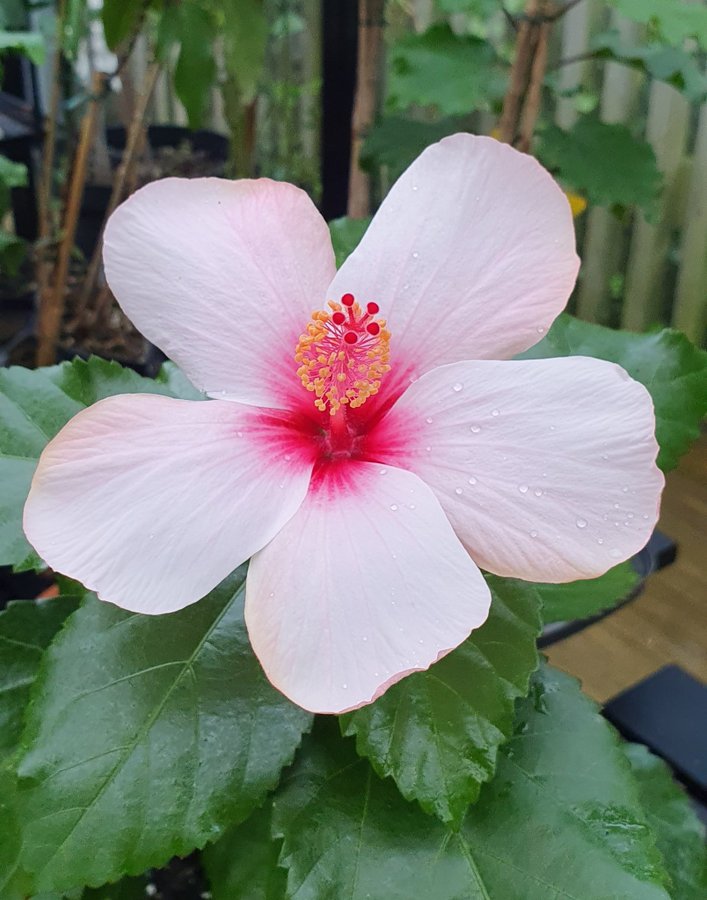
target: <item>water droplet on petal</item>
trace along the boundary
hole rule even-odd
[[[379,471],[380,476],[381,475],[385,475],[387,473],[387,469],[386,468],[381,468]]]
[[[426,446],[425,448],[426,452],[430,453],[432,449],[431,446]]]
[[[347,689],[348,686],[347,683],[342,683],[342,689]]]
[[[586,519],[582,518],[577,518],[576,522],[576,526],[581,529],[586,528],[588,523]]]
[[[602,545],[604,542],[603,538],[597,538],[597,544]]]
[[[416,508],[415,504],[409,504],[409,507],[408,507],[410,510],[414,510]]]
[[[533,490],[536,497],[539,497],[543,495],[543,490],[538,488],[538,489]]]
[[[648,520],[649,517],[648,514],[643,514],[642,517],[644,520]]]
[[[480,426],[476,425],[472,425],[470,429],[472,433],[478,434],[481,430]]]
[[[419,252],[416,251],[412,253],[412,257],[415,259],[418,259],[419,257]]]
[[[460,495],[464,494],[463,493],[463,491],[461,487],[457,487],[455,490],[455,494]]]
[[[398,506],[395,504],[391,504],[390,508],[392,511],[396,511],[398,510]]]
[[[530,532],[530,534],[531,538],[535,538],[538,536],[538,532],[534,530]]]
[[[550,425],[550,431],[554,432],[556,430],[556,426],[552,425]]]
[[[622,492],[625,493],[627,493],[629,490],[630,489],[626,486],[622,488]]]
[[[468,483],[471,485],[475,485],[477,482],[477,478],[473,476],[472,476],[468,479]]]
[[[426,423],[428,424],[432,424],[433,422],[433,421],[432,417],[427,417],[426,419]]]
[[[463,388],[463,384],[459,382],[458,382],[453,385],[453,390],[456,392],[461,392]]]
[[[491,415],[495,417],[499,415],[500,413],[500,411],[498,409],[494,409],[491,411]]]
[[[626,514],[628,519],[632,519],[634,518],[634,514],[630,512]]]
[[[412,186],[412,190],[414,191],[418,191],[419,187],[419,186],[415,184]]]
[[[538,334],[542,334],[545,332],[545,328],[541,326],[537,327],[537,332]]]
[[[618,509],[620,508],[620,504],[618,503],[614,503],[613,506],[614,509]]]
[[[237,436],[240,437],[238,438],[243,437],[243,432],[241,431],[237,431]]]
[[[286,461],[290,461],[292,457],[291,454],[285,454],[284,456],[284,460]]]
[[[362,640],[363,642],[367,642],[368,639],[367,636],[362,636]]]
[[[601,457],[602,460],[607,461],[609,457],[608,456],[607,454],[602,454]]]
[[[523,494],[527,493],[529,489],[528,485],[524,484],[521,484],[518,489],[518,490]]]

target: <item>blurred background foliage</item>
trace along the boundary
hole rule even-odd
[[[94,187],[107,191],[98,220],[141,183],[165,175],[269,176],[294,182],[307,189],[329,218],[349,217],[333,228],[340,256],[354,245],[366,221],[399,173],[429,144],[457,130],[493,135],[537,156],[566,189],[575,215],[583,269],[570,309],[589,321],[641,330],[671,323],[704,344],[706,319],[705,274],[707,239],[707,6],[688,0],[362,0],[358,3],[303,0],[3,0],[0,9],[0,61],[33,72],[23,98],[46,123],[43,156],[35,143],[29,177],[38,195],[38,235],[30,235],[32,268],[21,264],[27,242],[12,221],[12,193],[28,187],[28,173],[16,155],[0,156],[0,262],[4,283],[21,273],[39,295],[40,328],[48,343],[113,327],[119,316],[101,278],[98,234],[85,238],[85,208]],[[348,168],[348,193],[334,189],[330,172]],[[177,126],[168,133],[153,126]]]

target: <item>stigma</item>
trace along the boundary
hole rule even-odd
[[[351,293],[342,295],[340,303],[328,301],[329,310],[315,310],[305,332],[300,336],[295,352],[295,360],[298,365],[297,373],[306,389],[314,393],[314,404],[321,412],[327,411],[334,417],[343,406],[358,407],[379,390],[382,378],[391,367],[388,363],[390,336],[384,319],[378,318],[379,306],[374,302],[367,303],[364,310]]]

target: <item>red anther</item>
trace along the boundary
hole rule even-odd
[[[344,336],[344,341],[348,344],[352,345],[356,343],[358,339],[358,337],[355,332],[351,331],[347,331]]]
[[[353,306],[355,300],[354,295],[350,293],[346,293],[341,297],[341,302],[344,306],[349,307]]]
[[[338,311],[333,313],[332,318],[332,322],[336,325],[342,325],[346,321],[346,317],[343,312]]]
[[[380,308],[378,304],[374,302],[369,302],[366,307],[366,309],[369,315],[374,315],[379,312]]]
[[[366,327],[366,331],[373,336],[378,335],[380,331],[380,326],[375,322],[370,322]],[[371,305],[376,305],[374,304],[368,304]]]

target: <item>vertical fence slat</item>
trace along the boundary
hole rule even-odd
[[[662,295],[672,223],[667,219],[674,197],[689,128],[689,103],[673,87],[661,82],[655,82],[651,89],[646,135],[656,154],[659,169],[664,175],[665,185],[654,223],[649,223],[642,214],[638,213],[635,220],[627,269],[622,325],[627,328],[639,331],[660,322],[664,299]]]
[[[573,8],[562,18],[561,37],[561,59],[567,59],[586,53],[589,49],[592,27],[595,16],[595,7],[594,0],[588,0]],[[582,84],[587,74],[591,70],[592,64],[590,60],[582,60],[574,63],[563,65],[559,72],[558,81],[561,90],[570,90]],[[571,98],[558,98],[555,113],[555,121],[561,127],[566,129],[572,126],[577,118],[577,111]]]
[[[610,320],[610,281],[613,275],[623,272],[626,248],[626,242],[623,227],[610,210],[604,207],[594,207],[589,210],[582,255],[583,263],[577,301],[577,313],[581,318],[607,325]],[[605,67],[600,112],[602,121],[612,124],[630,122],[638,107],[641,85],[645,77],[639,72],[618,63],[607,63]],[[639,30],[635,24],[614,13],[610,24],[619,31],[622,43],[629,45],[637,41]]]
[[[707,325],[707,103],[701,109],[694,151],[681,247],[681,259],[672,322],[675,327],[684,331],[691,339],[699,344],[703,342]]]

